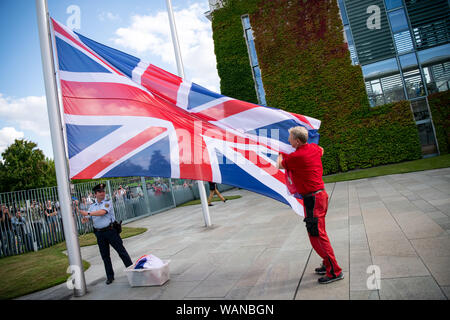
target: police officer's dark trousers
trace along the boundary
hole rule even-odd
[[[127,267],[133,264],[130,257],[123,245],[123,242],[120,236],[116,230],[112,228],[108,228],[107,230],[101,231],[95,230],[94,232],[96,236],[101,256],[103,260],[107,277],[107,279],[114,279],[114,273],[110,256],[110,245],[116,250],[119,256],[122,260],[126,268]]]

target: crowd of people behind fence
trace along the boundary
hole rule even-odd
[[[0,256],[12,255],[35,250],[50,246],[63,240],[61,216],[58,214],[59,203],[48,200],[44,201],[30,200],[28,205],[25,203],[14,202],[6,204],[0,204],[0,239],[1,243],[0,248]]]
[[[9,256],[31,251],[35,251],[55,244],[64,241],[63,224],[61,215],[59,202],[50,199],[38,200],[22,200],[21,201],[4,203],[0,203],[0,257]],[[93,200],[92,193],[88,193],[79,200],[75,197],[72,197],[72,207],[74,208],[79,205],[81,208],[88,209]],[[82,224],[74,209],[73,213],[79,234],[92,231],[92,226],[89,224]]]
[[[59,202],[55,200],[56,196],[47,196],[54,199],[22,199],[19,201],[0,201],[0,257],[15,255],[26,252],[35,251],[55,244],[64,241],[63,222],[61,216]],[[76,213],[76,206],[83,210],[88,210],[90,206],[96,199],[90,189],[83,192],[77,191],[72,198],[72,203],[73,213],[79,234],[92,232],[92,223],[82,224],[81,219]],[[144,191],[140,185],[133,187],[125,185],[120,185],[116,188],[113,188],[111,195],[114,199],[116,203],[131,201],[144,197]],[[168,184],[163,180],[156,180],[146,184],[147,193],[150,195],[158,196],[170,191]],[[172,182],[172,188],[176,189],[181,188],[192,188],[193,185],[191,180],[185,180],[182,185]],[[46,198],[45,195],[39,198]]]

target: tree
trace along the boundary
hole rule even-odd
[[[9,146],[2,154],[3,161],[0,161],[0,192],[23,190],[38,188],[56,186],[56,177],[54,164],[53,160],[46,158],[42,150],[38,149],[36,143],[22,139],[16,139],[14,143]]]

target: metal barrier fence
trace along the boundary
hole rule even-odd
[[[57,187],[50,187],[23,191],[0,193],[0,257],[15,255],[45,248],[64,241],[64,234],[58,199]],[[116,219],[125,223],[170,209],[188,201],[200,198],[196,182],[190,180],[143,177],[131,177],[76,184],[71,185],[71,192],[74,209],[77,204],[84,211],[96,200],[92,191],[93,186],[101,182],[107,185],[106,198],[112,201]],[[74,210],[73,214],[79,235],[93,231],[92,222],[82,223],[81,218]],[[219,191],[230,190],[232,186],[218,185]],[[205,182],[206,190],[210,189]]]

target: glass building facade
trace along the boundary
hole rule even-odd
[[[246,42],[248,50],[250,64],[252,69],[253,78],[255,83],[255,87],[259,105],[266,105],[265,93],[262,80],[261,71],[259,67],[257,55],[254,41],[253,32],[250,24],[250,20],[248,15],[242,15],[241,18],[244,31],[244,35]]]
[[[427,97],[430,93],[445,91],[450,88],[450,12],[448,0],[338,0],[341,16],[344,26],[344,36],[350,52],[352,64],[361,65],[370,106],[376,106],[401,100],[409,100],[417,127],[424,157],[438,155],[438,148]]]
[[[373,107],[402,100],[410,100],[411,110],[416,123],[422,148],[423,157],[438,155],[439,151],[427,96],[432,93],[450,90],[450,0],[337,0],[344,28],[344,37],[349,49],[352,64],[361,66],[370,107]],[[264,88],[260,70],[249,15],[241,16],[244,37],[247,44],[249,58],[259,104],[266,105]],[[223,5],[222,1],[210,0],[210,10],[207,15],[210,19],[210,13]]]

